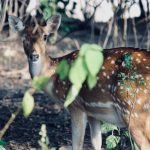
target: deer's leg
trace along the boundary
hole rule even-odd
[[[97,150],[101,150],[102,142],[102,136],[100,126],[100,121],[95,119],[96,118],[90,117],[88,117],[89,125],[90,125],[91,139],[92,144],[94,149]]]
[[[70,107],[69,110],[71,115],[72,131],[72,149],[75,150],[82,150],[84,137],[85,133],[85,130],[87,122],[87,118],[86,113],[79,108],[75,107]]]

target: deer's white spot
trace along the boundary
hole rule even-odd
[[[112,58],[110,56],[106,58],[109,60]]]
[[[107,79],[110,79],[110,76],[107,76]]]
[[[125,67],[125,62],[123,61],[121,65],[123,66],[121,67]]]
[[[148,90],[146,89],[144,89],[144,93],[147,94],[148,92]]]
[[[64,85],[66,85],[66,82],[64,81],[61,83]]]
[[[141,60],[137,58],[136,61],[137,63],[141,63]]]
[[[111,64],[115,64],[115,61],[113,60],[112,59]]]
[[[106,76],[107,75],[106,72],[103,72],[103,76]]]
[[[99,83],[98,86],[100,89],[102,86],[102,84]]]
[[[112,73],[112,75],[116,72],[113,70]]]
[[[140,98],[138,99],[137,99],[136,103],[140,105],[142,100]]]
[[[108,86],[108,89],[112,88],[111,87],[110,83]]]
[[[150,108],[150,104],[149,103],[145,103],[147,104],[144,104],[143,109],[145,110],[149,110]]]
[[[150,69],[150,67],[148,66],[144,67],[147,69]]]
[[[119,86],[122,84],[119,82],[116,84]]]
[[[102,70],[105,70],[105,68],[106,67],[102,66]]]
[[[101,89],[102,92],[105,93],[105,89]]]
[[[122,86],[120,86],[120,89],[123,90],[125,88]]]

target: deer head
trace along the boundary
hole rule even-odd
[[[29,70],[32,78],[33,77],[39,75],[43,72],[46,66],[47,65],[42,66],[44,65],[47,57],[46,52],[46,45],[47,39],[51,33],[55,33],[58,29],[60,25],[61,20],[61,16],[59,15],[55,15],[48,19],[44,25],[38,25],[36,29],[35,28],[35,23],[31,22],[26,22],[25,24],[22,20],[17,17],[13,16],[9,16],[9,24],[12,30],[19,33],[22,40],[25,53],[28,59],[29,65]]]

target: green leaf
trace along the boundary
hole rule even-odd
[[[48,0],[40,0],[41,5],[43,5],[43,6],[47,7],[48,3]]]
[[[87,69],[83,60],[83,57],[78,57],[74,62],[70,70],[69,74],[69,78],[73,85],[74,84],[77,86],[81,86],[84,81],[85,81],[87,74]]]
[[[33,110],[34,106],[34,99],[32,95],[27,91],[24,95],[23,99],[22,104],[23,113],[25,117],[28,117]]]
[[[102,47],[98,46],[100,45],[94,44],[86,44],[88,43],[82,45],[80,50],[79,53],[80,56],[84,56],[87,52],[87,51],[91,50],[89,51],[97,51],[102,52],[103,51]]]
[[[80,56],[84,56],[89,49],[90,51],[91,44],[83,44],[80,49],[79,54]]]
[[[107,137],[106,140],[106,149],[111,150],[115,148],[118,144],[120,140],[120,137],[112,135],[111,135]]]
[[[56,74],[57,72],[61,80],[63,80],[67,77],[69,72],[69,67],[70,69],[69,65],[66,60],[62,60],[57,67]]]
[[[88,69],[91,75],[95,77],[99,71],[103,64],[104,58],[103,59],[103,54],[101,52],[97,51],[88,51],[85,55],[85,61]]]
[[[94,50],[102,52],[103,50],[103,48],[96,44],[91,44],[92,50]]]
[[[49,7],[45,7],[43,11],[43,15],[45,20],[47,20],[52,14],[51,9]]]
[[[104,123],[101,125],[101,129],[102,133],[107,133],[113,130],[118,130],[117,126],[114,125],[109,123]]]
[[[94,86],[95,86],[97,82],[97,78],[92,76],[89,74],[87,80],[88,85],[90,89],[94,88]]]
[[[64,107],[68,107],[75,99],[77,95],[78,95],[81,88],[81,86],[72,85],[71,88],[70,88],[65,101],[64,106]]]
[[[39,90],[43,90],[48,83],[50,79],[49,77],[41,76],[37,76],[39,77],[34,77],[32,81],[32,85],[35,89],[41,91]]]

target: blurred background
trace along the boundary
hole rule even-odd
[[[2,128],[9,117],[16,107],[21,101],[24,91],[31,86],[31,80],[28,72],[27,59],[24,53],[21,40],[18,37],[17,33],[12,32],[8,23],[8,15],[14,15],[22,19],[24,19],[30,15],[30,16],[38,18],[41,14],[43,18],[45,20],[57,13],[62,14],[62,21],[57,36],[55,35],[49,39],[47,48],[48,54],[54,57],[61,56],[71,51],[79,49],[83,43],[94,43],[98,44],[104,48],[123,47],[135,47],[145,49],[150,49],[150,0],[0,0],[0,118],[0,129]],[[34,139],[38,139],[37,127],[39,129],[40,123],[48,121],[49,126],[51,126],[51,131],[49,131],[50,141],[52,141],[52,145],[62,145],[65,143],[70,143],[70,138],[64,140],[64,137],[71,137],[70,133],[68,130],[68,118],[63,117],[57,113],[59,108],[54,104],[49,105],[54,113],[52,114],[53,121],[44,116],[50,115],[51,111],[47,108],[48,98],[44,97],[45,101],[41,104],[41,95],[37,95],[37,99],[39,99],[39,103],[37,103],[36,111],[33,114],[29,120],[23,119],[21,115],[7,133],[5,138],[9,143],[7,149],[30,149],[37,144]],[[19,133],[23,133],[23,139],[19,139],[22,134]],[[57,131],[63,134],[61,135],[57,135]],[[33,124],[35,131],[31,130]],[[34,117],[36,116],[40,114],[40,118]],[[27,121],[27,125],[23,123]],[[50,123],[54,121],[54,125]],[[39,110],[45,111],[43,113]],[[63,132],[64,129],[67,133]],[[58,126],[55,124],[61,124]],[[59,142],[56,140],[60,139]],[[36,122],[36,125],[33,123]],[[35,134],[35,137],[32,135]]]

